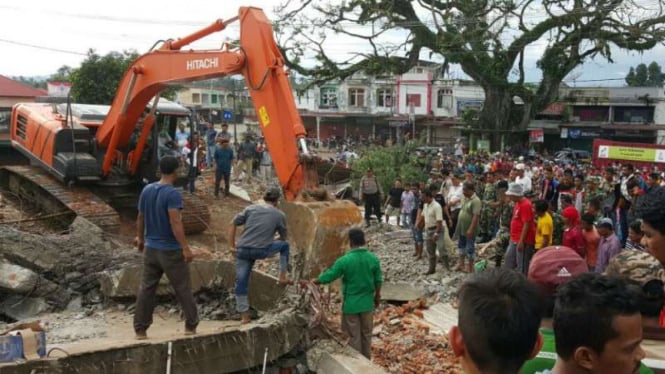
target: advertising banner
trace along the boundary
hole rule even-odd
[[[544,141],[544,130],[540,129],[535,129],[537,130],[530,130],[529,133],[529,139],[530,143],[543,143]]]

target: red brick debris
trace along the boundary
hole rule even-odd
[[[425,297],[399,306],[387,305],[375,310],[372,352],[373,362],[381,366],[391,373],[435,374],[444,373],[460,373],[461,369],[449,346],[447,336],[440,334],[433,334],[430,330],[430,325],[423,320],[423,310],[427,308],[427,301]]]

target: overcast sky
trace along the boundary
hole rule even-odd
[[[115,51],[134,49],[141,53],[145,52],[159,39],[174,38],[185,35],[211,23],[218,18],[226,19],[235,15],[239,6],[252,5],[262,7],[269,18],[273,18],[273,8],[283,0],[264,0],[251,2],[240,0],[226,0],[218,2],[170,0],[154,1],[126,0],[100,1],[66,0],[58,1],[36,0],[24,0],[20,2],[0,3],[0,74],[8,76],[47,76],[55,72],[61,65],[78,66],[84,58],[87,50],[93,48],[100,54]],[[647,64],[655,60],[665,66],[665,48],[661,47],[644,53],[615,51],[615,64],[610,64],[603,60],[589,61],[574,74],[579,85],[623,85],[624,81],[611,79],[623,78],[630,67],[643,62]],[[344,38],[336,37],[326,49],[330,55],[344,59],[352,52],[363,48]],[[196,44],[193,48],[217,48],[227,38],[235,39],[238,35],[238,28],[236,24],[223,32]],[[527,49],[527,81],[536,81],[540,78],[534,64],[545,45],[537,43]],[[464,77],[459,68],[452,68],[452,74],[457,77]],[[589,80],[602,80],[598,82],[581,82]]]

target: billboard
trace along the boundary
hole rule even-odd
[[[67,82],[47,82],[47,92],[48,96],[55,97],[67,97],[71,88],[72,84]]]
[[[616,162],[624,164],[629,163],[639,167],[651,167],[657,164],[661,164],[665,163],[665,146],[655,144],[623,142],[613,141],[602,139],[595,139],[593,144],[594,154],[594,164],[599,167],[611,165]]]

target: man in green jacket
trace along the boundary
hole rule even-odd
[[[371,341],[373,326],[373,309],[378,306],[380,299],[380,292],[383,279],[379,260],[376,255],[367,249],[364,232],[360,229],[350,229],[349,234],[350,250],[344,255],[336,260],[334,264],[317,278],[311,280],[315,284],[328,284],[341,277],[342,281],[343,300],[342,315],[342,329],[350,338],[350,346],[371,360]]]

